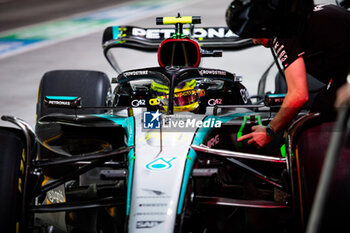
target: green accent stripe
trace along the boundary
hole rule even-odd
[[[241,137],[243,133],[243,130],[246,124],[247,120],[249,116],[244,116],[243,121],[243,123],[242,123],[240,128],[237,134],[237,139]],[[240,142],[238,142],[238,146],[241,146],[242,143]]]
[[[283,144],[280,149],[281,155],[283,157],[285,157],[287,153],[286,150],[286,144]]]
[[[248,115],[245,115],[243,119],[243,122],[238,132],[237,133],[237,139],[241,137],[243,135],[243,131],[248,119],[252,116]],[[255,115],[254,118],[258,123],[258,125],[263,125],[262,123],[261,116],[259,115]],[[242,142],[238,142],[237,145],[240,147],[242,147]]]
[[[254,117],[256,118],[254,119],[259,123],[257,124],[262,126],[263,125],[262,122],[261,117],[262,116],[258,115]]]

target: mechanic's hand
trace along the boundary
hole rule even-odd
[[[244,135],[237,139],[238,142],[240,142],[246,139],[250,139],[247,144],[251,144],[255,145],[259,148],[264,146],[269,143],[272,139],[273,138],[266,134],[266,126],[256,125],[252,127],[252,131],[254,132]]]
[[[337,91],[335,105],[336,108],[338,108],[342,107],[343,104],[348,104],[346,105],[350,106],[350,84],[348,83],[344,85]]]

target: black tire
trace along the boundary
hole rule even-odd
[[[40,83],[37,104],[37,121],[43,116],[54,113],[71,114],[101,114],[107,110],[97,109],[79,110],[63,108],[47,107],[44,102],[45,96],[68,96],[81,97],[82,101],[82,107],[104,107],[108,106],[108,96],[111,91],[111,87],[109,79],[106,74],[98,71],[74,70],[56,70],[45,73]],[[58,177],[70,171],[73,168],[68,168],[64,166],[60,166],[53,169],[43,169],[44,174],[53,178]],[[56,158],[61,156],[41,146],[39,146],[38,154],[40,159],[49,159]]]
[[[17,129],[4,127],[0,127],[0,207],[0,226],[1,232],[5,232],[9,233],[16,232],[16,229],[22,229],[21,220],[22,194],[24,181],[25,155],[24,157],[25,145],[23,135],[21,131]]]
[[[48,114],[53,113],[75,114],[75,109],[54,108],[45,106],[44,101],[45,96],[73,96],[82,98],[82,107],[103,107],[107,106],[109,92],[111,91],[111,87],[109,79],[106,74],[98,71],[72,70],[56,70],[45,73],[40,83],[38,95],[37,110],[37,121],[41,117]],[[98,109],[90,109],[88,110],[78,110],[77,114],[96,114],[104,112],[104,110]]]
[[[335,122],[322,121],[322,118],[311,118],[303,124],[300,132],[293,140],[297,146],[298,156],[300,171],[300,185],[302,198],[304,222],[306,226],[310,213],[323,165],[324,160],[326,156],[329,143],[333,133],[339,133],[333,130]],[[350,203],[350,147],[347,141],[350,137],[348,130],[341,144],[338,160],[332,178],[331,185],[331,190],[325,208],[322,220],[320,232],[350,232],[350,226],[347,221],[350,217],[349,207]]]

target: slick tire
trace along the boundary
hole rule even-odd
[[[44,101],[46,96],[67,96],[80,97],[82,102],[82,107],[103,107],[110,106],[109,95],[110,97],[111,89],[110,81],[105,73],[97,71],[81,70],[56,70],[45,73],[41,80],[38,93],[37,106],[37,122],[42,117],[49,114],[69,114],[71,115],[76,114],[80,115],[91,114],[100,114],[105,112],[107,110],[101,109],[94,109],[78,110],[74,109],[50,107],[46,106]],[[72,170],[64,166],[62,166],[55,169],[43,169],[44,174],[53,178],[58,177]],[[41,146],[39,146],[38,154],[40,159],[51,159],[62,156],[56,154]]]
[[[340,132],[334,131],[334,126],[335,122],[322,121],[322,119],[312,118],[305,122],[301,129],[300,133],[295,139],[295,154],[298,158],[299,164],[295,164],[300,168],[300,177],[296,178],[296,183],[301,188],[302,208],[304,219],[304,224],[307,224],[313,203],[323,165],[332,135]],[[333,232],[350,232],[350,226],[348,222],[350,215],[349,209],[350,203],[350,146],[349,142],[350,136],[350,132],[347,131],[342,141],[334,173],[332,175],[330,192],[325,207],[321,223],[320,233]]]
[[[41,80],[39,88],[37,103],[37,121],[41,117],[51,113],[76,114],[96,114],[103,113],[105,110],[97,109],[79,110],[63,108],[47,107],[44,102],[45,96],[68,96],[81,97],[82,101],[82,107],[104,107],[108,105],[110,93],[111,93],[111,87],[109,79],[106,74],[98,71],[80,70],[56,70],[45,73]]]
[[[1,232],[6,232],[10,233],[17,232],[20,230],[23,231],[21,224],[21,217],[22,195],[24,180],[25,156],[25,145],[22,132],[17,129],[4,127],[0,127],[0,207],[0,226]]]

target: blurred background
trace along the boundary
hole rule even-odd
[[[36,101],[38,86],[41,78],[46,71],[61,69],[82,69],[103,71],[111,78],[117,76],[104,57],[101,42],[104,28],[114,25],[131,25],[143,27],[156,27],[154,19],[158,16],[176,16],[179,11],[183,15],[202,16],[202,26],[225,26],[225,11],[231,0],[217,0],[213,1],[203,0],[141,0],[137,1],[117,0],[0,0],[0,115],[11,115],[16,116],[26,121],[34,127],[35,121]],[[223,58],[203,58],[201,66],[203,67],[223,69],[243,76],[243,82],[251,95],[256,94],[258,82],[262,74],[273,61],[270,51],[260,46],[236,52],[224,53]],[[120,53],[120,64],[124,70],[153,66],[157,66],[156,54],[142,54],[128,50]],[[270,72],[267,83],[266,91],[274,92],[274,76],[278,70],[274,67]],[[315,3],[335,3],[335,1],[328,1],[322,0]],[[9,125],[9,124],[0,120],[0,125]]]

